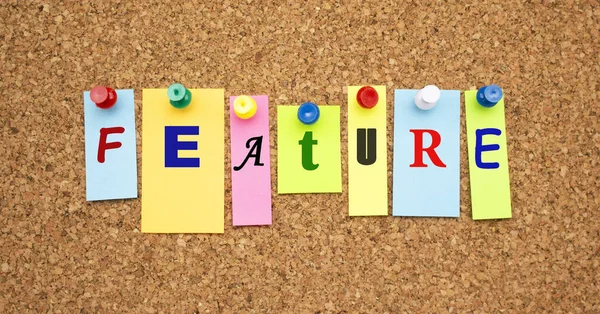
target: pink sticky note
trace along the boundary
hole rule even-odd
[[[248,119],[242,119],[237,116],[232,108],[236,97],[230,97],[230,111],[232,179],[232,192],[233,226],[262,225],[272,225],[272,219],[270,156],[269,117],[268,104],[268,96],[263,95],[259,96],[250,96],[256,101],[257,110],[254,116]]]

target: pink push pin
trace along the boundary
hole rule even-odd
[[[116,103],[117,99],[117,95],[114,89],[109,87],[101,86],[95,86],[90,92],[90,99],[100,108],[104,109],[108,109],[112,107]]]

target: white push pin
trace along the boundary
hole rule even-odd
[[[437,86],[433,85],[427,85],[422,89],[417,92],[415,96],[415,103],[418,108],[422,110],[428,110],[432,109],[440,98],[440,90]]]

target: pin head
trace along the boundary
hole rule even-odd
[[[378,102],[379,99],[377,91],[374,88],[370,86],[364,86],[358,90],[357,95],[357,101],[360,106],[364,108],[369,109],[373,108]]]
[[[320,114],[320,111],[317,105],[311,102],[306,102],[301,105],[298,110],[298,119],[304,124],[310,125],[315,123],[319,118]]]
[[[174,107],[180,109],[187,107],[191,102],[192,97],[191,92],[187,89],[180,83],[177,83],[170,85],[167,91],[167,95],[170,101],[170,104]]]
[[[439,101],[441,93],[439,88],[434,85],[427,85],[422,89],[417,92],[415,96],[415,103],[418,108],[422,110],[429,110],[435,107],[436,103]]]
[[[90,99],[100,108],[104,109],[108,109],[112,107],[116,103],[117,99],[117,95],[114,89],[108,87],[102,86],[95,86],[90,92]]]
[[[239,118],[243,119],[247,119],[252,118],[255,114],[257,110],[257,105],[255,100],[249,96],[243,95],[237,97],[234,101],[233,108],[234,112]]]
[[[476,95],[476,98],[479,104],[485,107],[493,107],[502,99],[503,95],[502,89],[498,85],[493,84],[486,86],[479,89]]]

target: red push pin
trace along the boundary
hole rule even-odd
[[[117,95],[115,90],[109,87],[99,86],[95,86],[90,92],[90,97],[93,102],[100,108],[104,109],[108,109],[112,107],[116,103],[117,99]]]
[[[372,87],[370,86],[364,86],[358,90],[357,94],[357,98],[358,104],[364,108],[369,109],[373,108],[378,102],[379,99],[377,91]]]

